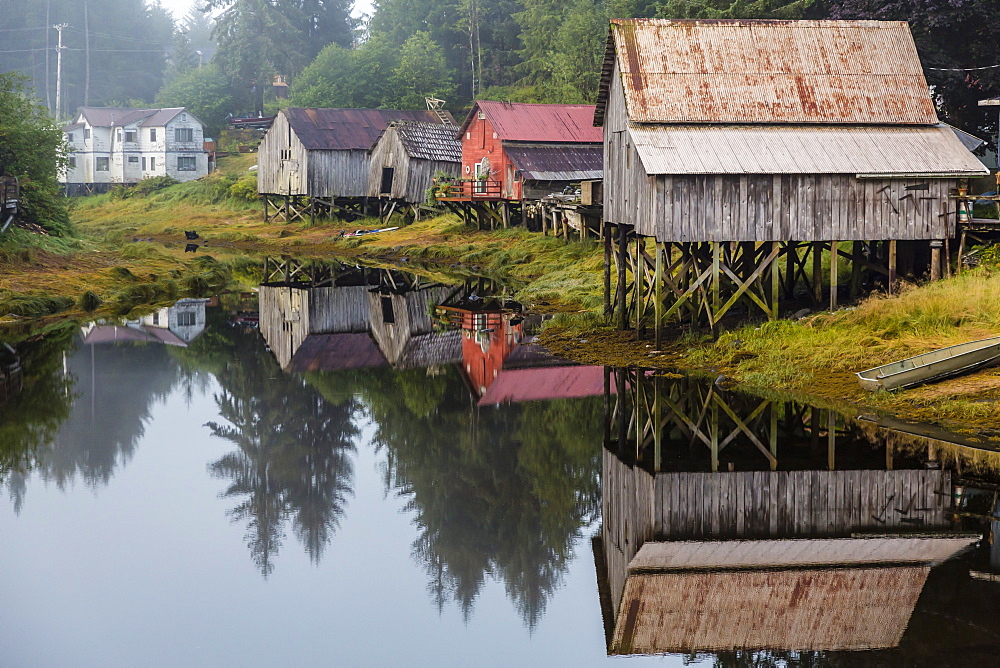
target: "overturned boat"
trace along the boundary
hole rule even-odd
[[[910,358],[865,370],[857,373],[862,387],[871,391],[882,389],[891,390],[934,381],[980,369],[1000,362],[1000,336],[956,345],[921,354]]]

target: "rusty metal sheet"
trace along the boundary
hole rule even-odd
[[[480,110],[491,124],[499,139],[507,141],[538,142],[562,142],[585,143],[604,141],[602,129],[593,125],[595,105],[536,104],[483,101],[477,101],[460,129],[459,136],[463,136],[470,123],[477,118]]]
[[[551,181],[576,181],[584,179],[598,179],[603,177],[603,144],[578,145],[550,144],[512,144],[504,143],[504,151],[515,167],[523,173],[525,179]]]
[[[950,126],[833,126],[811,125],[646,125],[632,124],[629,133],[647,174],[767,174],[950,175],[974,176],[988,174],[988,170],[959,140]]]
[[[285,114],[292,129],[307,150],[369,150],[390,121],[415,121],[442,124],[434,111],[419,110],[349,109],[335,108],[285,108],[281,113]]]
[[[608,57],[603,72],[597,120],[601,120],[613,63],[620,68],[629,117],[633,122],[920,124],[934,124],[938,121],[910,30],[905,22],[616,19],[612,21]]]

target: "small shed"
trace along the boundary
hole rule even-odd
[[[370,150],[389,122],[402,120],[454,125],[454,119],[446,112],[414,110],[316,108],[286,108],[279,112],[258,148],[258,191],[263,197],[307,198],[309,207],[318,204],[330,205],[336,198],[362,198],[368,196]],[[286,204],[276,204],[287,221],[294,214],[301,215],[301,210],[289,211]]]
[[[467,194],[470,198],[511,200],[536,199],[561,190],[569,184],[603,177],[602,131],[592,125],[594,105],[534,104],[488,101],[477,101],[461,127],[459,137],[462,144],[462,177],[470,183]]]
[[[411,204],[419,204],[425,202],[435,176],[459,177],[461,169],[461,144],[456,138],[458,130],[456,126],[414,121],[391,121],[379,137],[371,150],[370,168],[367,194],[371,197],[385,197]]]
[[[452,291],[450,287],[438,285],[421,289],[401,291],[377,290],[368,292],[372,335],[389,364],[400,369],[420,368],[452,364],[461,361],[461,339],[459,331],[435,332],[431,315],[432,309]]]

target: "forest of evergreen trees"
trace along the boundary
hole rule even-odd
[[[177,22],[156,1],[130,0],[3,0],[0,16],[0,71],[19,70],[30,77],[44,105],[52,111],[55,105],[57,24],[63,24],[62,118],[82,105],[188,105],[215,133],[228,114],[274,110],[277,106],[422,107],[425,95],[442,98],[459,114],[473,99],[486,98],[533,102],[594,102],[610,17],[720,18],[865,18],[909,21],[943,118],[969,131],[993,135],[996,122],[976,106],[979,99],[1000,95],[1000,68],[957,71],[1000,64],[1000,43],[993,34],[995,0],[610,0],[376,0],[372,15],[354,19],[349,0],[200,0],[189,14]],[[274,100],[270,85],[275,74],[285,75],[291,84],[289,101]]]

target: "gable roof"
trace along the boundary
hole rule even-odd
[[[541,104],[515,103],[480,100],[476,102],[459,131],[460,137],[481,110],[500,140],[509,141],[592,143],[603,142],[603,130],[594,127],[592,121],[595,111],[595,105]]]
[[[181,112],[187,111],[184,107],[172,108],[146,108],[142,109],[134,108],[100,107],[80,107],[78,118],[82,118],[93,127],[108,127],[129,125],[135,123],[148,127],[156,127],[164,125]],[[192,118],[196,119],[192,113]]]
[[[629,119],[639,123],[792,123],[903,124],[932,125],[938,121],[912,36],[905,21],[803,21],[612,19],[594,123],[602,125],[615,64],[619,66]]]
[[[416,121],[443,124],[434,111],[420,110],[351,109],[335,108],[291,108],[280,110],[303,146],[310,150],[369,150],[390,121]]]
[[[441,161],[461,162],[461,142],[456,139],[458,130],[457,126],[413,121],[392,121],[380,137],[385,135],[389,128],[394,128],[407,154],[412,158]]]

